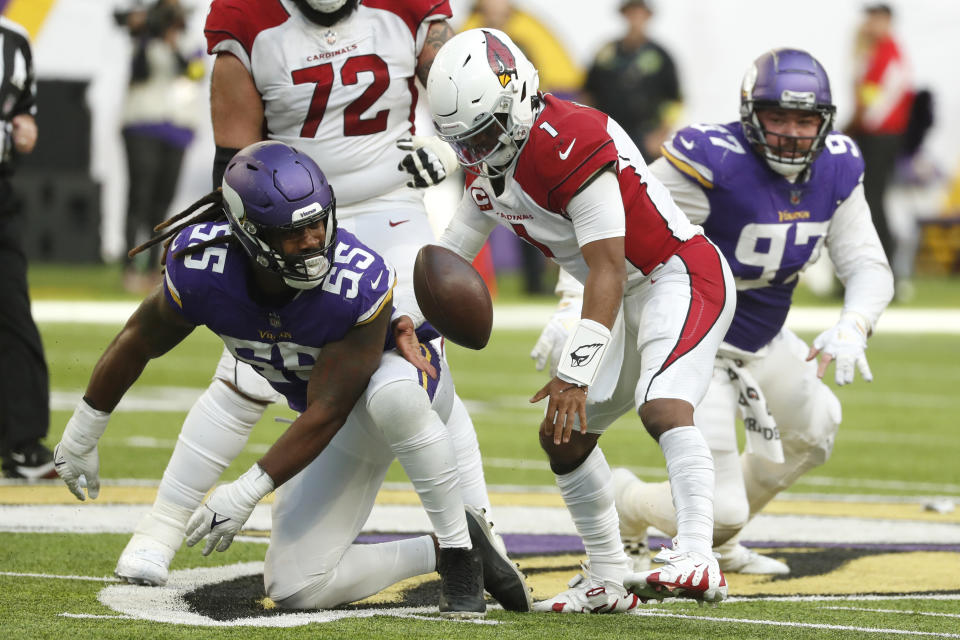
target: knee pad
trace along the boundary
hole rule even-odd
[[[842,417],[842,410],[839,400],[827,385],[819,383],[816,388],[814,397],[810,401],[813,405],[804,429],[781,430],[781,434],[784,439],[785,456],[805,458],[804,465],[808,470],[826,462],[831,454]]]
[[[422,434],[431,430],[440,417],[432,410],[430,400],[425,390],[413,380],[398,380],[385,385],[375,392],[367,401],[367,411],[373,422],[383,434],[392,447],[402,443],[408,443]]]

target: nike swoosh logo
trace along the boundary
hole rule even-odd
[[[409,222],[409,219],[399,221],[395,222],[391,220],[388,223],[390,227],[395,227],[399,225],[404,223]]]
[[[230,520],[230,518],[226,517],[219,521],[217,521],[217,515],[215,512],[212,519],[211,528],[212,529],[213,529],[219,525],[224,523]]]
[[[372,288],[376,289],[380,282],[382,278],[384,272],[382,270],[377,277],[372,283]]]
[[[687,150],[692,150],[695,146],[695,142],[690,142],[681,136],[678,136],[679,139],[681,143]]]
[[[559,152],[559,156],[561,160],[566,160],[570,153],[576,141],[575,137],[574,139],[570,144],[565,151]]]

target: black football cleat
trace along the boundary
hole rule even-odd
[[[531,592],[526,583],[524,575],[497,545],[493,533],[487,520],[483,509],[469,505],[465,507],[471,541],[482,563],[483,587],[506,611],[527,612],[531,610],[532,604]]]
[[[479,555],[475,549],[457,548],[440,548],[439,553],[437,570],[441,577],[441,591],[439,601],[439,612],[446,616],[456,618],[474,618],[483,616],[486,611],[486,603],[483,593],[483,571]]]

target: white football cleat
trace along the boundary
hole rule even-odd
[[[569,589],[550,599],[534,603],[533,610],[539,612],[568,613],[624,613],[636,608],[640,602],[637,596],[627,592],[621,585],[612,580],[599,578],[591,578],[581,572],[568,582]]]
[[[116,576],[131,584],[147,586],[162,586],[166,584],[168,577],[170,564],[177,550],[152,537],[144,534],[136,533],[132,537],[119,558],[115,571]]]
[[[727,583],[716,559],[696,552],[680,552],[664,548],[652,559],[664,566],[648,571],[630,574],[624,580],[624,587],[645,602],[650,599],[685,598],[714,603],[719,602],[726,598],[728,591]]]
[[[762,555],[740,544],[736,545],[729,549],[719,547],[714,550],[720,553],[718,563],[722,572],[759,575],[785,575],[791,573],[788,564],[774,558]]]
[[[625,503],[628,489],[633,484],[642,482],[638,477],[626,468],[613,468],[612,473],[612,478],[616,508],[618,513],[620,532],[625,552],[630,561],[632,571],[637,572],[648,571],[651,566],[651,559],[647,533],[649,526],[647,522],[631,517],[635,510]]]

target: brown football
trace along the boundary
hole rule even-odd
[[[438,245],[428,244],[420,248],[414,264],[413,280],[416,299],[425,318],[442,336],[459,345],[477,350],[485,347],[491,334],[493,317],[492,302],[489,292],[482,278],[472,265],[452,251]]]

